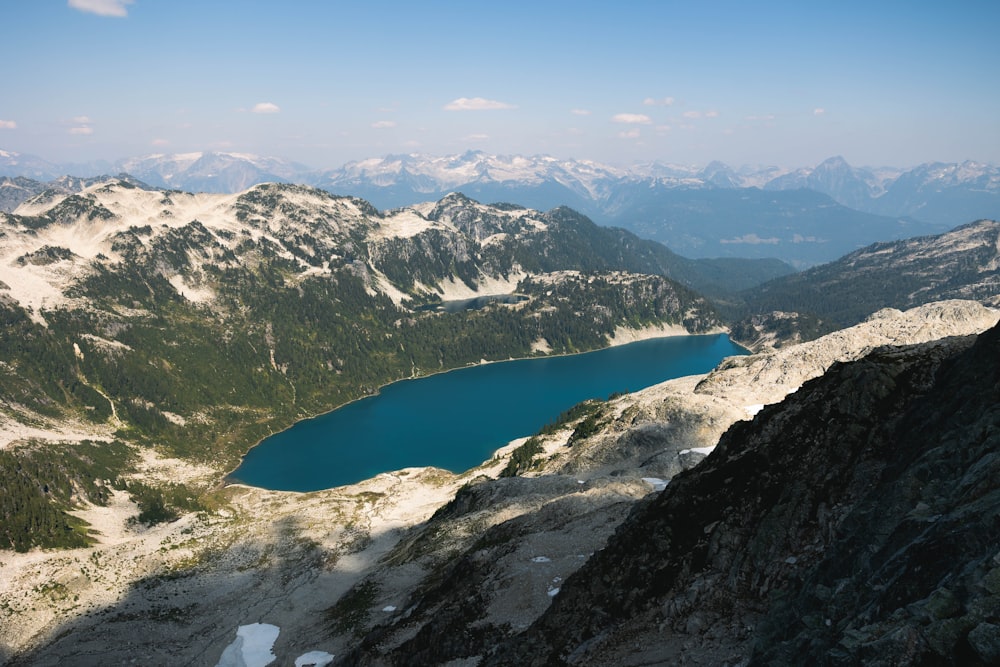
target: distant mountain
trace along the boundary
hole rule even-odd
[[[386,209],[457,190],[482,201],[511,201],[544,210],[559,205],[571,206],[602,224],[622,227],[692,257],[775,257],[802,268],[829,261],[872,242],[937,232],[979,217],[1000,217],[1000,170],[982,165],[954,166],[947,181],[929,177],[941,170],[930,166],[909,171],[853,168],[841,157],[830,158],[815,168],[785,172],[773,167],[733,168],[715,161],[701,170],[655,162],[623,171],[589,162],[558,160],[548,157],[493,156],[478,151],[440,159],[415,154],[354,162],[338,170],[326,172],[313,184],[333,192],[357,194]]]
[[[744,292],[748,313],[768,313],[772,310],[814,314],[824,322],[819,329],[828,331],[857,323],[873,312],[885,307],[904,309],[935,301],[956,298],[995,303],[1000,297],[1000,221],[980,220],[942,234],[874,244],[845,256],[838,260],[762,284]]]
[[[863,211],[868,211],[871,200],[884,192],[882,182],[869,170],[852,168],[842,157],[836,156],[821,163],[814,169],[801,169],[775,178],[766,184],[765,189],[772,190],[782,190],[805,189],[812,190],[829,196],[840,204]]]
[[[263,182],[284,182],[314,185],[334,194],[360,197],[383,210],[438,200],[451,192],[460,192],[478,201],[517,203],[540,211],[567,205],[603,225],[621,227],[664,243],[676,251],[692,257],[774,257],[802,268],[829,261],[869,243],[937,232],[980,218],[1000,218],[1000,168],[976,163],[922,165],[909,170],[853,167],[840,157],[831,158],[814,167],[788,171],[772,166],[733,167],[715,161],[700,169],[657,162],[621,169],[585,160],[559,159],[548,156],[504,156],[473,151],[444,157],[409,154],[351,162],[338,169],[321,171],[281,159],[238,153],[157,154],[120,161],[112,165],[55,165],[14,153],[0,152],[0,174],[44,180],[68,173],[86,176],[104,173],[126,173],[155,186],[186,191],[232,193]]]
[[[903,173],[886,185],[884,194],[873,200],[867,210],[883,214],[904,215],[931,222],[954,224],[956,220],[970,221],[983,218],[1000,219],[1000,168],[969,161],[958,164],[933,163],[921,165]]]
[[[42,180],[47,180],[58,177],[61,173],[58,165],[46,161],[35,156],[0,149],[0,176],[20,177]]]
[[[42,192],[50,186],[42,182],[22,176],[13,177],[5,176],[0,176],[0,212],[11,212],[22,202]]]
[[[303,165],[276,158],[255,156],[250,154],[216,152],[192,153],[170,155],[156,154],[122,161],[116,164],[116,171],[130,174],[154,186],[193,192],[230,193],[242,191],[254,185],[266,182],[304,182],[303,177],[311,171]]]
[[[913,221],[861,212],[839,204],[826,195],[807,189],[768,191],[752,188],[676,187],[656,181],[633,180],[622,184],[605,203],[606,220],[611,224],[625,228],[643,237],[656,240],[684,255],[694,257],[775,257],[801,268],[829,261],[869,243],[938,231],[936,226]]]
[[[364,197],[380,208],[391,208],[440,197],[450,192],[458,191],[477,200],[487,202],[511,202],[542,210],[565,205],[590,215],[600,211],[599,202],[606,197],[612,184],[624,177],[626,172],[588,161],[558,159],[546,156],[498,156],[471,150],[459,156],[435,157],[416,155],[392,155],[385,158],[348,163],[339,169],[325,172],[312,184],[332,192]]]

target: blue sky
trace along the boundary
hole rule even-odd
[[[284,157],[322,168],[392,153],[452,154],[475,148],[500,154],[547,154],[623,165],[651,160],[700,165],[716,159],[732,164],[811,165],[836,154],[856,165],[910,166],[927,160],[1000,162],[1000,1],[741,2],[603,2],[548,0],[493,2],[352,2],[289,0],[0,0],[4,26],[0,57],[5,66],[0,91],[0,147],[64,163],[211,149]]]

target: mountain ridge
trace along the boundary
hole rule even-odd
[[[1000,217],[1000,169],[977,163],[928,163],[911,169],[855,168],[836,156],[812,168],[732,167],[715,161],[701,169],[653,162],[622,169],[588,160],[560,159],[549,156],[493,155],[476,151],[450,156],[394,155],[351,162],[338,169],[314,170],[285,160],[237,153],[158,154],[80,169],[91,174],[128,172],[137,179],[167,189],[234,193],[261,182],[293,182],[320,187],[333,193],[359,197],[384,210],[440,199],[455,190],[482,202],[513,202],[543,211],[566,205],[605,225],[622,227],[666,244],[677,252],[694,257],[775,257],[801,268],[830,260],[872,242],[934,232],[978,218]],[[23,176],[27,167],[9,152],[0,161],[0,203],[9,208],[25,190],[25,184],[12,185],[10,176]]]
[[[826,375],[803,386],[791,399],[730,430],[703,464],[674,478],[666,490],[634,512],[600,553],[565,583],[552,606],[534,626],[486,659],[484,664],[639,664],[686,659],[764,664],[872,663],[889,659],[895,664],[992,664],[997,658],[996,587],[989,583],[1000,571],[990,537],[996,504],[996,435],[981,437],[976,430],[996,426],[996,359],[1000,330],[994,328],[974,339],[876,351],[861,361],[833,367]],[[929,487],[918,483],[935,470]]]
[[[733,310],[751,317],[779,310],[806,314],[820,321],[813,323],[822,331],[850,326],[880,307],[907,309],[921,303],[953,298],[977,299],[994,304],[1000,294],[1000,222],[985,219],[959,226],[941,234],[877,243],[844,256],[838,260],[756,286],[743,292],[744,305]],[[748,342],[754,338],[752,322],[745,320],[738,328],[737,336]]]

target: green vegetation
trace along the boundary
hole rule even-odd
[[[120,441],[107,443],[90,442],[45,446],[31,445],[0,451],[0,534],[0,548],[24,551],[36,546],[49,548],[85,546],[91,542],[84,522],[67,512],[84,500],[100,505],[106,504],[118,476],[131,466],[134,455],[129,447]]]
[[[540,434],[552,434],[574,422],[590,417],[600,410],[603,402],[594,399],[590,399],[577,404],[560,414],[558,418],[553,422],[544,426],[540,431]],[[622,394],[616,393],[608,398],[609,401]]]
[[[538,434],[529,438],[512,452],[506,466],[498,477],[513,477],[537,467],[541,464],[535,457],[544,452],[542,436],[553,434],[575,423],[574,429],[567,441],[567,445],[571,446],[578,441],[596,434],[601,429],[606,402],[595,399],[590,399],[577,404],[560,414],[555,421],[542,427]],[[609,400],[621,394],[613,394]]]
[[[500,473],[499,477],[513,477],[531,469],[534,461],[534,457],[544,451],[540,440],[537,436],[529,437],[525,443],[515,449],[512,453],[505,468]]]
[[[123,488],[127,490],[132,499],[139,507],[140,513],[130,521],[146,525],[153,525],[175,521],[180,517],[182,511],[201,511],[205,509],[197,493],[182,484],[170,484],[160,487],[156,487],[140,482],[132,481],[124,483]]]
[[[595,410],[585,416],[578,424],[569,438],[567,444],[571,446],[577,442],[592,436],[599,432],[602,425],[601,418],[603,415],[600,410]]]

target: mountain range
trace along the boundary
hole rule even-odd
[[[62,179],[0,216],[0,546],[6,548],[0,594],[0,658],[16,664],[214,663],[244,619],[281,620],[283,662],[319,642],[344,664],[438,664],[477,659],[488,664],[654,664],[686,655],[711,662],[851,660],[901,655],[914,664],[956,654],[967,664],[990,664],[996,630],[995,495],[996,332],[968,339],[996,323],[998,255],[997,224],[982,220],[939,234],[870,246],[835,263],[796,274],[763,260],[687,259],[623,229],[601,226],[567,206],[540,211],[513,204],[482,204],[460,193],[383,211],[364,200],[298,184],[262,183],[235,193],[194,193],[154,187],[130,178]],[[482,362],[593,350],[631,331],[721,332],[739,307],[772,321],[763,336],[794,337],[773,323],[811,309],[825,322],[867,321],[809,343],[727,359],[710,374],[579,406],[465,474],[424,469],[391,472],[353,487],[299,495],[218,485],[244,451],[276,429],[376,391],[388,382]],[[449,302],[502,294],[518,298],[452,313]]]
[[[621,227],[662,243],[686,257],[773,257],[802,268],[831,260],[873,242],[934,233],[978,219],[1000,217],[1000,168],[977,163],[927,163],[910,169],[853,167],[840,157],[830,158],[813,168],[731,167],[715,161],[700,169],[655,162],[623,169],[589,161],[537,156],[498,156],[474,151],[452,156],[396,155],[353,162],[332,170],[315,170],[286,160],[235,153],[157,154],[110,164],[55,165],[33,157],[0,150],[0,204],[10,211],[25,196],[66,184],[41,182],[70,173],[85,177],[122,172],[156,187],[189,191],[233,193],[262,182],[289,182],[316,186],[333,193],[363,198],[382,210],[438,199],[453,191],[483,202],[511,202],[541,210],[567,205],[603,225]]]

